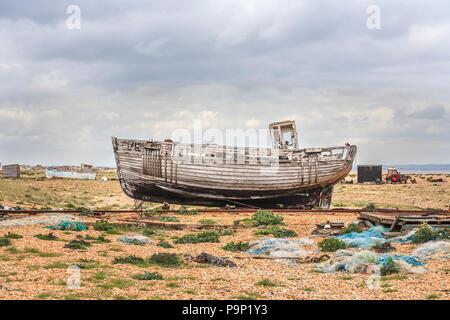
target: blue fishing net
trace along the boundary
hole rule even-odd
[[[371,228],[366,231],[359,233],[350,233],[334,237],[341,240],[349,247],[367,249],[371,248],[378,243],[382,244],[388,240],[380,233],[390,231],[382,226],[377,226]]]
[[[88,229],[88,227],[82,223],[77,221],[68,221],[64,220],[54,225],[49,225],[45,227],[54,230],[64,230],[79,231],[83,231]]]

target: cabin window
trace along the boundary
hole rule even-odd
[[[143,174],[148,175],[156,177],[162,177],[161,158],[160,149],[158,148],[146,148],[144,153],[143,160]]]

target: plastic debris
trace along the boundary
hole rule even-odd
[[[147,244],[152,244],[152,242],[149,238],[142,235],[135,235],[131,236],[123,236],[118,238],[117,241],[132,244],[136,244],[140,245]]]
[[[304,258],[310,255],[312,251],[307,251],[302,247],[314,245],[314,240],[305,238],[297,239],[289,239],[267,238],[263,238],[260,240],[249,243],[249,249],[245,252],[255,255],[265,255],[276,258]]]
[[[64,230],[79,231],[83,231],[88,229],[88,227],[81,222],[77,221],[69,221],[63,220],[57,224],[51,225],[45,227],[54,230]]]

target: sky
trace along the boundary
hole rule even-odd
[[[296,121],[301,147],[336,146],[348,142],[358,146],[357,163],[364,164],[406,163],[411,164],[450,163],[450,2],[446,0],[425,1],[411,0],[382,1],[370,0],[325,1],[279,0],[148,1],[2,0],[0,4],[0,162],[50,165],[90,163],[99,166],[114,166],[111,137],[160,140],[172,137],[173,132],[180,129],[192,130],[195,123],[201,122],[202,128],[219,130],[234,129],[265,129],[270,122],[291,119]]]

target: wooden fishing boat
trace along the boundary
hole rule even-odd
[[[338,147],[299,149],[295,121],[284,121],[270,124],[270,130],[273,148],[233,147],[210,144],[188,144],[173,142],[167,139],[163,142],[112,138],[112,142],[116,161],[118,177],[123,191],[132,198],[137,200],[176,204],[215,206],[233,205],[266,208],[302,208],[307,209],[317,206],[328,208],[331,202],[333,186],[345,177],[351,170],[357,148],[348,144]]]

